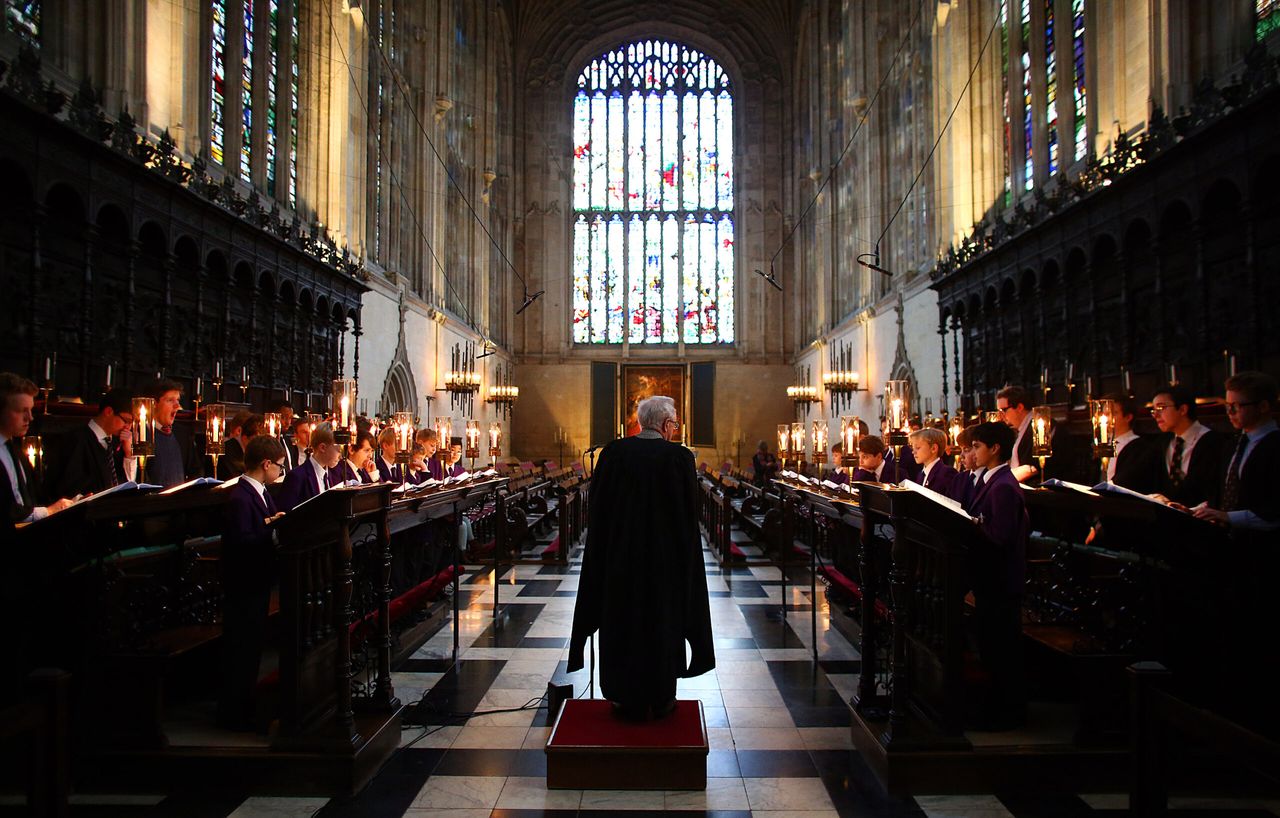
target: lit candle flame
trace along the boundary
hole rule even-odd
[[[36,468],[37,464],[37,451],[35,445],[27,445],[26,454],[32,468]]]

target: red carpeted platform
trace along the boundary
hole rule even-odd
[[[547,756],[547,787],[551,789],[705,790],[706,786],[706,764],[709,748],[701,701],[678,701],[674,711],[660,720],[642,723],[623,721],[615,716],[610,701],[596,699],[567,701],[557,719],[545,748]]]

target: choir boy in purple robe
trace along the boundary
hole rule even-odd
[[[937,428],[924,428],[910,433],[909,441],[915,461],[922,468],[919,476],[911,479],[928,488],[966,506],[971,495],[973,484],[940,458],[946,449],[946,434]]]

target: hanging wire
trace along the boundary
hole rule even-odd
[[[542,290],[530,294],[527,281],[511,261],[476,211],[461,185],[457,182],[424,126],[416,108],[411,99],[411,89],[406,89],[403,79],[395,69],[383,48],[374,41],[373,46],[375,52],[380,56],[390,75],[400,89],[404,102],[425,141],[444,172],[448,181],[454,187],[473,218],[480,227],[507,267],[514,273],[521,283],[524,301],[515,313],[519,315],[546,291]]]
[[[754,271],[778,290],[783,290],[775,275],[775,262],[802,224],[833,177],[836,170],[847,154],[889,79],[921,15],[924,5],[924,0],[920,0],[894,55],[872,97],[840,154],[828,170],[827,174],[809,202],[770,260],[768,275],[758,269]]]
[[[455,297],[459,307],[464,314],[469,326],[478,329],[476,322],[462,297],[449,278],[447,272],[435,253],[415,210],[405,194],[404,188],[394,170],[391,162],[387,158],[386,165],[393,186],[398,190],[405,209],[411,216],[421,238],[441,274],[446,286]],[[359,90],[360,84],[357,80],[349,62],[334,22],[332,9],[330,4],[325,3],[330,30],[352,83],[356,97],[368,123],[371,117],[366,100]],[[384,147],[381,139],[377,140],[380,160],[384,158]]]
[[[876,241],[874,253],[858,255],[858,263],[873,270],[892,276],[891,272],[880,266],[880,244],[901,211],[932,158],[951,123],[964,97],[970,86],[977,69],[981,63],[992,38],[995,30],[1000,21],[1000,15],[995,13],[992,25],[971,68],[967,78],[946,120],[930,150],[902,199]],[[863,261],[866,257],[871,257],[871,262]]]

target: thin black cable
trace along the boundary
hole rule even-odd
[[[826,177],[771,259],[770,264],[770,279],[773,274],[772,268],[777,258],[795,234],[833,176],[835,171],[851,147],[856,137],[869,117],[872,109],[894,69],[901,54],[910,38],[912,32],[921,15],[925,0],[921,0],[911,21],[888,67],[867,107],[837,160],[831,165]]]
[[[477,223],[483,231],[504,262],[520,280],[525,298],[530,298],[526,280],[506,255],[503,249],[493,236],[472,205],[469,199],[450,171],[447,164],[441,156],[424,126],[408,92],[403,86],[403,81],[383,49],[375,41],[373,47],[381,58],[396,85],[400,88],[404,103],[410,112],[422,135],[445,174],[448,180],[458,192],[459,196]]]
[[[1001,17],[999,13],[994,15],[993,23],[973,64],[963,87],[949,115],[924,161],[899,205],[876,241],[876,254],[878,263],[879,246],[894,221],[902,209],[921,176],[931,160],[940,142],[950,125],[959,106],[970,86],[974,75],[983,58],[997,26],[1000,22]]]
[[[417,213],[408,200],[403,188],[388,159],[386,165],[392,184],[399,192],[405,209],[411,216],[421,238],[441,274],[445,284],[456,299],[459,307],[465,315],[469,326],[476,328],[476,322],[461,295],[450,280],[444,267],[435,253],[419,219]],[[334,39],[355,90],[355,95],[365,115],[366,122],[370,121],[371,117],[367,103],[359,90],[359,84],[349,62],[334,23],[332,9],[326,4],[329,26]],[[384,149],[380,137],[377,141],[379,159],[384,157]]]

